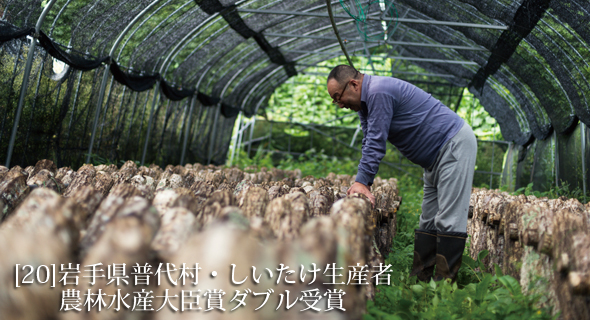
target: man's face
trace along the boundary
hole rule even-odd
[[[327,84],[328,94],[332,97],[334,105],[335,103],[340,108],[347,108],[357,112],[361,109],[360,98],[360,88],[357,80],[351,79],[343,84],[339,84],[335,79],[331,79]]]

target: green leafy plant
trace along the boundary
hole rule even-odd
[[[533,182],[529,183],[526,187],[522,187],[518,189],[511,194],[516,195],[523,194],[527,196],[533,195],[538,198],[542,197],[546,197],[551,199],[555,199],[560,197],[571,198],[577,198],[580,202],[585,203],[588,201],[585,196],[583,190],[578,187],[572,188],[568,182],[562,180],[559,186],[552,185],[549,191],[540,192],[540,191],[533,190]]]

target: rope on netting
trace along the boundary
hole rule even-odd
[[[397,8],[392,0],[369,0],[364,4],[359,0],[339,0],[342,7],[349,16],[355,20],[355,24],[361,38],[365,41],[382,41],[386,42],[395,32],[398,26],[399,14]],[[381,12],[380,19],[369,19],[371,6],[375,5],[379,5]],[[372,63],[371,55],[369,55],[368,65]],[[383,19],[388,16],[387,22]],[[394,17],[396,19],[388,19]],[[374,49],[377,50],[378,46]]]

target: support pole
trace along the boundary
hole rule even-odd
[[[155,108],[158,101],[160,91],[157,89],[160,85],[160,81],[157,81],[153,99],[152,106],[148,123],[145,141],[143,150],[142,154],[142,158],[140,164],[142,166],[144,165],[145,159],[146,156],[150,133],[153,120]]]
[[[236,132],[232,138],[233,141],[232,146],[231,154],[229,164],[228,166],[231,167],[232,165],[236,149],[238,143],[237,141],[240,134],[241,129],[242,125],[242,112],[240,111],[237,122],[238,122],[238,128]]]
[[[98,124],[98,120],[100,116],[100,112],[102,108],[103,101],[106,88],[106,82],[108,81],[109,69],[110,63],[105,66],[105,73],[104,73],[99,94],[95,117],[92,132],[86,163],[89,163],[92,151],[95,136]],[[126,27],[119,35],[119,36],[113,45],[108,56],[113,57],[114,52],[117,47],[127,33],[136,22],[146,13],[161,0],[155,0],[137,15]]]
[[[207,165],[211,164],[211,162],[213,154],[213,145],[215,141],[215,133],[217,129],[217,125],[221,107],[221,101],[218,105],[215,113],[213,126],[210,132],[210,140],[209,145],[208,156]]]
[[[236,160],[239,159],[240,154],[239,152],[241,149],[244,133],[245,131],[251,123],[252,122],[249,122],[245,125],[247,126],[242,126],[242,128],[240,129],[238,138],[237,143],[237,147],[238,153],[236,156]],[[242,117],[242,121],[243,123],[243,119]]]
[[[33,62],[37,41],[41,26],[43,23],[48,13],[56,2],[58,0],[51,0],[44,9],[36,24],[35,33],[29,51],[25,68],[19,101],[9,144],[5,166],[9,169],[14,146],[15,140],[18,129],[19,122],[23,107]]]
[[[135,116],[137,105],[139,97],[139,92],[136,92],[135,95],[132,113],[130,118],[129,121],[129,125],[127,130],[126,139],[125,137],[124,151],[127,155],[128,154],[127,150],[131,129],[133,125],[133,121]],[[146,95],[146,101],[144,105],[144,110],[149,100],[149,92],[147,92]],[[123,127],[124,129],[124,124]]]
[[[492,147],[491,163],[490,176],[490,190],[492,190],[493,177],[494,169],[494,159],[495,141],[495,134],[496,124],[494,124],[493,128]]]
[[[586,202],[587,183],[586,162],[585,164],[586,158],[586,125],[582,122],[580,122],[581,126],[581,145],[582,167],[582,182],[583,186],[584,202]]]
[[[214,120],[213,131],[212,131],[209,149],[209,154],[207,164],[210,164],[211,161],[213,156],[213,146],[216,141],[216,136],[217,124],[220,112],[222,106],[222,102],[220,101],[218,106]],[[224,87],[221,93],[220,97],[221,101],[224,97],[226,92],[230,85],[235,79],[235,78],[245,69],[243,68],[237,72],[236,73],[227,83]],[[200,80],[199,83],[200,85]],[[241,111],[240,114],[241,116]]]
[[[331,2],[330,0],[326,0],[326,2],[329,18],[330,16],[330,21],[332,25],[335,34],[337,38],[342,50],[346,57],[350,66],[354,68],[352,61],[349,56],[343,43],[338,31],[334,18],[332,11]]]
[[[82,71],[78,71],[78,79],[77,83],[76,92],[74,96],[74,98],[72,106],[71,114],[68,126],[67,136],[66,141],[66,145],[68,144],[70,136],[71,131],[71,127],[72,125],[75,113],[75,108],[77,103],[81,82],[83,72]]]
[[[100,116],[102,106],[107,83],[109,74],[109,64],[104,66],[104,71],[100,89],[99,94],[93,125],[90,142],[87,155],[86,162],[84,163],[90,163],[96,132]]]
[[[190,128],[192,123],[191,120],[196,98],[196,95],[192,97],[192,99],[189,112],[187,119],[187,123],[185,126],[185,133],[182,152],[181,154],[180,165],[184,166],[184,162],[188,140],[188,139],[190,132]]]
[[[254,114],[253,117],[252,123],[250,129],[249,137],[248,152],[248,157],[250,157],[252,143],[251,142],[253,137],[254,129],[256,121],[256,114]]]
[[[35,93],[31,110],[31,114],[29,118],[29,120],[25,142],[24,147],[25,145],[24,155],[28,154],[28,144],[31,128],[33,121],[33,117],[35,112],[37,99],[39,95],[40,86],[41,84],[41,80],[43,72],[42,71],[44,68],[45,62],[47,59],[48,54],[46,53],[44,56],[43,60],[39,69],[40,70],[38,74],[37,83],[35,91]]]
[[[104,127],[108,112],[110,103],[109,103],[111,99],[113,87],[114,77],[111,76],[111,80],[109,86],[109,88],[106,101],[107,101],[106,106],[102,119],[100,126],[100,133],[98,139],[97,149],[100,149]]]
[[[127,86],[123,86],[123,91],[121,101],[119,108],[119,112],[117,118],[117,120],[111,142],[111,154],[113,154],[115,149],[116,148],[115,143],[117,140],[117,145],[122,135],[121,122],[121,118],[122,114],[125,113],[128,109],[126,105],[124,108],[123,104],[125,103],[126,90]]]

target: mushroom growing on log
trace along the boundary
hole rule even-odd
[[[11,170],[4,174],[3,179],[0,183],[0,200],[4,203],[4,208],[0,215],[2,220],[6,219],[11,213],[23,200],[29,193],[30,189],[26,182],[26,176],[17,170],[13,171]]]

